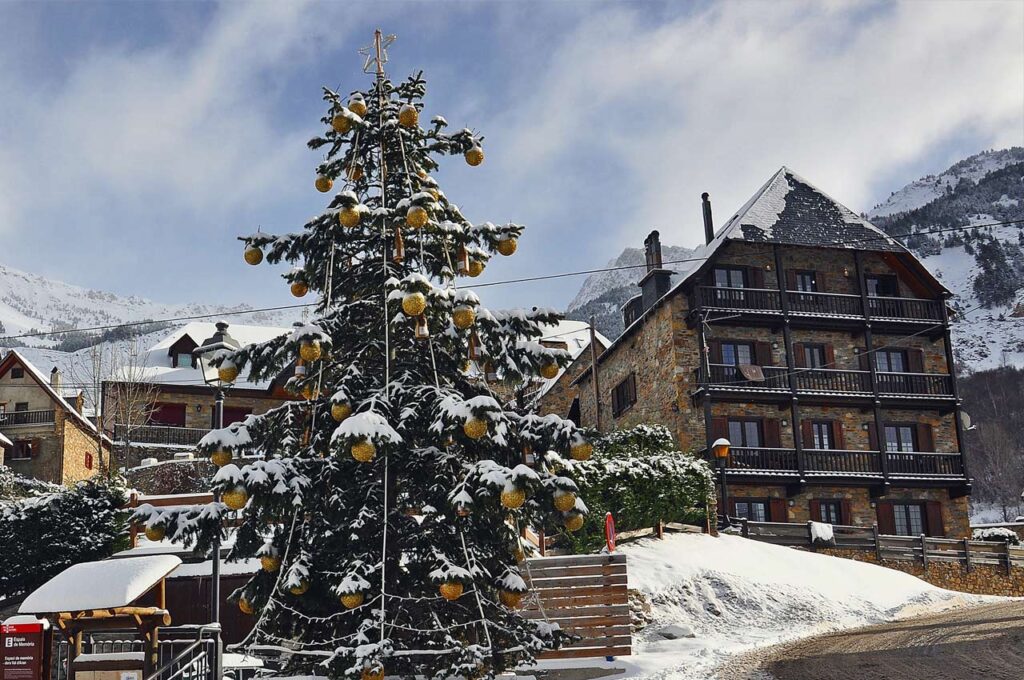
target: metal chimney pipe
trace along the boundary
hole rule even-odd
[[[713,239],[714,241],[714,230],[711,205],[708,192],[704,192],[701,196],[703,205],[703,216],[706,244],[710,244]]]

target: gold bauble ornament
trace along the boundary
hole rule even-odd
[[[362,165],[356,164],[349,167],[347,171],[347,176],[350,181],[355,182],[360,180],[364,175],[364,171]]]
[[[501,590],[499,593],[499,598],[502,604],[509,608],[518,608],[525,594],[506,590]]]
[[[383,667],[380,666],[376,666],[372,668],[366,668],[362,671],[361,680],[384,680],[385,676]]]
[[[348,206],[341,209],[338,213],[339,221],[343,227],[351,228],[355,227],[361,222],[361,211],[352,206]]]
[[[510,237],[498,241],[497,245],[497,249],[500,254],[504,256],[510,256],[516,252],[517,248],[517,239]]]
[[[238,368],[232,364],[222,364],[218,369],[218,378],[221,382],[228,383],[233,383],[237,378],[239,374]]]
[[[484,264],[482,261],[475,259],[470,259],[468,267],[468,275],[472,277],[477,277],[483,272],[484,268]]]
[[[424,227],[430,219],[426,209],[421,206],[415,205],[409,208],[406,215],[406,222],[408,226],[414,229],[418,229]]]
[[[281,565],[281,560],[279,557],[272,555],[265,555],[260,558],[261,566],[264,571],[272,573],[278,571]]]
[[[233,456],[231,451],[224,449],[220,449],[210,453],[210,461],[218,468],[222,467],[232,462]]]
[[[250,615],[254,614],[254,609],[252,604],[246,597],[241,597],[238,601],[238,608],[243,614]]]
[[[574,445],[570,448],[570,456],[573,460],[580,461],[586,461],[593,455],[593,445],[585,441]]]
[[[320,359],[322,353],[321,346],[319,341],[304,341],[300,343],[299,354],[302,359],[307,362],[311,362]]]
[[[361,118],[365,116],[367,112],[367,107],[363,99],[358,99],[354,98],[349,100],[347,106],[348,110]]]
[[[437,202],[440,198],[440,194],[439,190],[433,187],[428,187],[426,190],[432,197]]]
[[[332,117],[331,124],[332,128],[339,134],[345,134],[350,131],[352,127],[352,123],[350,119],[341,113],[339,113]]]
[[[571,510],[575,507],[576,499],[576,495],[571,492],[565,492],[563,493],[555,494],[553,500],[555,509],[562,512],[566,512]]]
[[[302,396],[308,401],[310,401],[318,399],[320,395],[320,391],[315,385],[311,384],[306,384],[302,389]]]
[[[427,306],[427,299],[422,293],[416,292],[405,295],[402,300],[402,308],[404,313],[410,317],[417,317],[423,313]]]
[[[351,415],[352,411],[351,406],[347,403],[344,402],[340,403],[334,403],[331,407],[331,417],[338,422],[343,421]]]
[[[243,257],[246,263],[253,266],[258,265],[263,261],[263,251],[258,247],[250,245],[245,248]]]
[[[580,514],[574,513],[567,516],[564,521],[564,525],[567,530],[571,532],[577,531],[583,527],[584,523],[584,517]]]
[[[309,289],[308,285],[304,282],[300,281],[294,281],[290,286],[291,294],[295,297],[299,298],[304,297],[308,293]]]
[[[145,535],[148,540],[154,542],[162,541],[166,535],[166,529],[162,526],[154,526],[145,528]]]
[[[399,111],[399,123],[405,127],[412,127],[417,125],[418,121],[418,112],[416,108],[410,104],[404,104]]]
[[[341,594],[340,599],[341,603],[348,609],[353,609],[362,605],[364,601],[364,595],[361,591],[356,593]]]
[[[558,375],[559,367],[557,363],[553,361],[549,361],[542,364],[540,368],[540,373],[543,378],[548,379],[553,379]]]
[[[293,595],[300,596],[304,594],[309,590],[310,584],[306,579],[302,579],[298,585],[293,586],[289,588],[289,592]]]
[[[330,191],[333,185],[333,180],[329,177],[322,175],[316,177],[315,186],[318,191],[322,193],[325,193]]]
[[[461,582],[454,581],[442,583],[439,587],[439,591],[442,597],[449,601],[457,600],[463,594],[464,588]]]
[[[503,507],[510,509],[519,509],[524,503],[526,498],[526,494],[524,490],[517,488],[503,490],[500,496],[500,501]]]
[[[488,421],[477,418],[470,418],[463,424],[463,430],[466,436],[474,440],[479,439],[487,434],[488,428]]]
[[[246,489],[242,485],[223,493],[222,501],[230,510],[240,510],[245,507],[248,500],[248,495]]]
[[[474,324],[476,316],[475,311],[472,307],[464,306],[458,306],[453,312],[453,322],[457,329],[466,330]]]
[[[351,448],[351,454],[354,459],[359,462],[364,463],[370,462],[374,458],[376,451],[374,444],[370,440],[362,439],[353,444]]]
[[[475,146],[465,152],[465,161],[471,166],[475,167],[480,165],[484,160],[484,153],[481,147]]]

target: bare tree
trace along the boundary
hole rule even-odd
[[[979,445],[975,451],[976,464],[974,474],[983,483],[986,497],[1001,508],[1004,521],[1012,520],[1021,513],[1021,493],[1024,488],[1024,454],[1018,441],[1003,424],[996,422],[988,422],[978,427],[977,440]]]

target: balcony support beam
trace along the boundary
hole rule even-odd
[[[961,456],[961,467],[965,478],[970,479],[965,444],[958,384],[956,379],[954,359],[951,340],[948,307],[944,298],[941,305],[943,321],[943,341],[947,363],[946,371],[950,378],[950,383],[954,401],[953,416],[958,449]],[[970,493],[970,487],[968,483],[965,495]],[[951,498],[955,497],[951,493]]]
[[[790,393],[791,429],[796,453],[798,472],[801,482],[804,480],[806,467],[804,457],[802,437],[801,417],[799,401],[797,396],[798,392],[797,380],[795,369],[792,335],[789,314],[789,301],[786,289],[781,253],[778,244],[773,244],[772,248],[776,275],[777,288],[779,292],[783,321],[782,326],[789,388]]]
[[[871,390],[874,397],[873,403],[874,421],[876,432],[876,440],[879,450],[881,469],[885,487],[889,487],[889,470],[883,417],[881,411],[881,404],[879,396],[878,379],[874,357],[874,347],[871,322],[871,312],[868,299],[866,281],[861,250],[854,250],[854,256],[858,286],[861,297],[865,320],[864,330],[865,348],[870,379]]]

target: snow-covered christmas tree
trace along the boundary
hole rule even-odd
[[[151,531],[207,549],[229,519],[238,524],[230,559],[258,556],[264,568],[233,596],[256,621],[245,648],[287,650],[289,671],[371,680],[391,676],[483,678],[531,660],[536,653],[562,644],[568,637],[554,625],[518,614],[528,595],[522,531],[528,526],[579,529],[586,511],[564,460],[589,458],[590,446],[570,421],[520,412],[494,395],[489,380],[520,381],[553,374],[570,359],[566,352],[541,345],[545,325],[559,320],[552,310],[490,312],[462,282],[480,274],[492,254],[513,255],[522,225],[471,224],[433,178],[440,156],[462,156],[471,167],[483,163],[482,138],[468,128],[449,134],[440,115],[422,125],[425,83],[418,74],[396,85],[383,74],[385,55],[379,32],[367,58],[373,86],[345,97],[325,88],[324,133],[310,141],[310,148],[327,150],[314,185],[331,198],[325,210],[296,233],[243,236],[246,262],[290,262],[296,267],[284,276],[297,296],[316,292],[315,319],[270,342],[221,353],[216,359],[223,380],[231,381],[244,369],[254,381],[286,375],[294,401],[206,436],[198,448],[220,467],[212,483],[224,502],[180,511],[141,508],[137,516]]]

